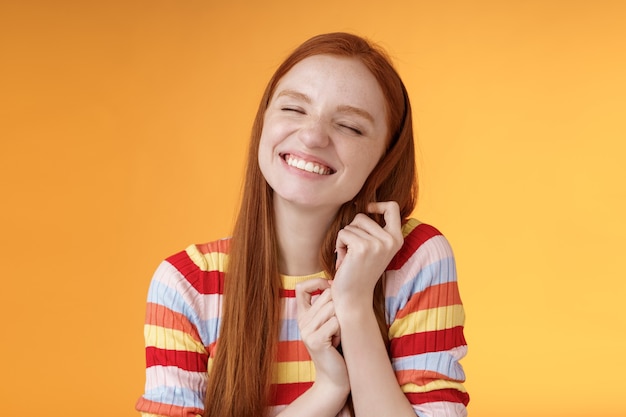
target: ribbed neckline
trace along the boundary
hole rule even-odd
[[[316,273],[307,275],[300,276],[296,276],[286,275],[281,274],[281,278],[285,289],[293,289],[297,283],[303,282],[310,279],[318,278],[329,279],[329,276],[323,271],[321,271]]]

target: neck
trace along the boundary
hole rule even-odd
[[[337,208],[304,208],[294,205],[275,196],[274,201],[274,212],[279,252],[279,266],[281,274],[297,276],[306,275],[320,272],[322,268],[319,258],[320,249],[325,236],[337,212]]]

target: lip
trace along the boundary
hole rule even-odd
[[[280,152],[279,155],[280,159],[282,160],[284,164],[291,168],[287,163],[287,157],[290,156],[294,157],[298,159],[328,168],[330,171],[330,175],[336,173],[336,169],[331,165],[327,162],[319,158],[313,157],[309,155],[298,152],[294,152],[288,151],[286,152]]]

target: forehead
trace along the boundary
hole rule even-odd
[[[357,100],[372,106],[387,106],[381,87],[375,77],[362,61],[356,58],[331,55],[314,55],[297,62],[278,82],[273,93],[274,98],[281,90],[288,89],[299,91],[314,98],[318,95],[325,95],[336,96],[345,100]]]

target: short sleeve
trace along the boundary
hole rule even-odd
[[[441,416],[467,416],[466,408],[470,397],[464,387],[465,374],[459,361],[467,354],[467,345],[463,334],[465,317],[457,283],[456,263],[448,241],[434,227],[424,224],[413,224],[405,234],[405,243],[387,271],[386,286],[386,303],[392,365],[401,388],[420,417]]]
[[[203,319],[198,313],[197,301],[200,296],[183,274],[171,263],[164,261],[155,272],[149,288],[144,329],[146,364],[146,379],[144,395],[136,402],[136,408],[142,416],[193,417],[201,415],[203,411],[204,396],[206,391],[208,354],[207,348],[203,342],[199,328]]]

